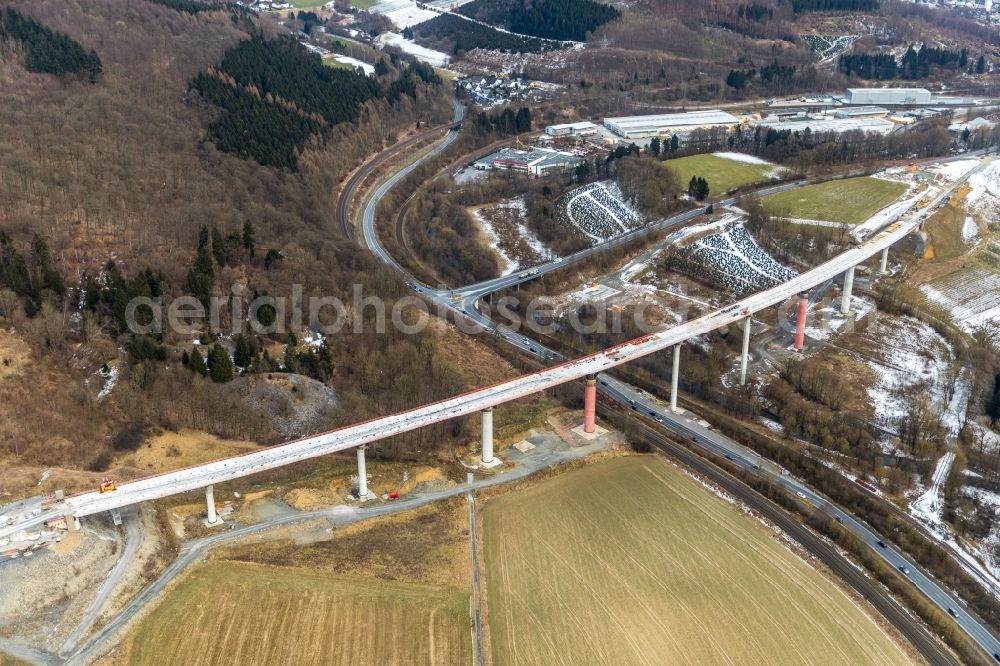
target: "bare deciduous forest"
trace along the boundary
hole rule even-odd
[[[149,268],[160,277],[169,297],[185,291],[202,228],[210,228],[227,242],[251,222],[257,256],[219,257],[211,289],[225,296],[236,283],[253,293],[290,294],[294,283],[307,295],[332,295],[349,302],[354,283],[391,302],[402,293],[399,283],[334,225],[333,206],[341,181],[362,161],[420,123],[438,124],[451,116],[450,94],[444,85],[418,82],[413,96],[368,100],[356,122],[337,124],[325,136],[312,138],[298,157],[298,172],[267,167],[218,151],[207,138],[206,127],[217,115],[188,85],[257,27],[268,37],[279,32],[268,20],[220,10],[190,14],[141,0],[32,0],[12,3],[17,10],[97,52],[104,70],[98,82],[26,72],[23,53],[8,48],[0,58],[0,86],[5,92],[0,111],[0,226],[20,253],[28,257],[35,233],[47,239],[54,265],[70,288],[82,285],[83,276],[100,274],[110,259],[127,279]],[[71,290],[63,300],[50,293],[37,316],[28,317],[11,292],[3,294],[0,325],[14,330],[32,349],[17,378],[0,383],[0,403],[5,423],[0,449],[25,464],[61,464],[101,469],[110,462],[110,442],[116,432],[135,422],[163,428],[192,427],[227,436],[273,442],[283,438],[261,401],[252,400],[254,377],[240,377],[228,384],[214,384],[178,363],[191,349],[191,337],[168,333],[150,347],[166,361],[125,362],[128,340],[91,312],[76,313]],[[440,334],[359,336],[346,332],[328,342],[335,372],[328,382],[338,392],[337,407],[321,422],[324,428],[453,394],[477,379],[455,367]],[[296,341],[280,335],[259,341],[281,360],[282,347]],[[96,400],[111,366],[121,372],[114,389],[100,401]],[[412,439],[429,450],[442,434],[431,429]],[[449,431],[462,432],[462,424],[451,424]],[[387,445],[407,448],[407,439]]]

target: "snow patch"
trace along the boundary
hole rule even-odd
[[[758,157],[746,154],[734,152],[716,152],[712,155],[722,158],[745,163],[759,165],[770,165],[771,163]]]
[[[418,45],[414,41],[405,39],[401,34],[392,32],[381,33],[376,39],[376,43],[380,45],[391,45],[399,48],[404,52],[414,56],[418,59],[435,66],[443,67],[449,63],[449,56],[442,52]]]

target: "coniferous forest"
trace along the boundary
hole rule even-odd
[[[415,98],[417,82],[435,84],[441,81],[432,68],[421,64],[410,65],[396,78],[383,87],[375,80],[353,70],[326,67],[317,55],[310,53],[291,38],[266,39],[256,35],[227,52],[218,66],[195,77],[191,85],[204,98],[225,112],[208,126],[208,135],[220,150],[253,159],[263,165],[296,170],[298,152],[313,135],[321,135],[333,125],[358,120],[363,103],[379,97],[394,103],[404,95]]]
[[[929,77],[934,71],[948,70],[953,71],[967,68],[969,61],[968,50],[964,48],[957,51],[923,45],[919,50],[910,44],[899,64],[891,54],[858,54],[841,56],[839,60],[839,68],[844,74],[870,80],[888,80],[897,78],[913,80]]]
[[[501,26],[516,33],[547,39],[584,41],[588,34],[606,23],[621,17],[621,12],[614,7],[589,0],[485,0],[475,0],[455,10],[471,18]]]
[[[514,32],[548,39],[582,41],[586,40],[586,35],[602,25],[621,16],[621,12],[612,6],[589,0],[501,0],[475,0],[456,10],[469,17],[502,26]]]
[[[797,14],[812,11],[860,11],[871,12],[878,11],[880,6],[878,0],[792,0],[793,11]]]
[[[150,2],[164,6],[179,12],[191,14],[196,14],[205,11],[209,11],[219,8],[190,0],[147,0]]]
[[[84,75],[92,82],[96,81],[102,73],[101,60],[93,50],[87,51],[77,42],[64,33],[52,31],[40,23],[23,15],[12,8],[7,8],[0,19],[0,45],[10,39],[18,41],[24,50],[25,68],[30,71],[61,76],[72,74]]]

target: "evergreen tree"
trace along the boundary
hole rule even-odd
[[[679,148],[679,138],[677,134],[673,134],[670,141],[670,152],[676,152]]]
[[[527,107],[521,107],[517,112],[515,118],[515,126],[517,133],[523,133],[531,131],[532,121],[530,111]]]
[[[209,238],[209,231],[207,227],[203,225],[199,232],[198,245],[198,250],[204,249],[208,246]]]
[[[218,383],[223,383],[233,380],[234,372],[233,366],[225,349],[221,345],[217,344],[212,347],[209,357],[209,367],[212,380]]]
[[[248,220],[244,223],[242,235],[242,245],[247,250],[250,257],[254,257],[255,251],[255,239],[253,229],[251,222]]]
[[[204,359],[199,351],[198,347],[194,347],[191,353],[188,367],[194,372],[203,376],[207,376],[207,367]]]
[[[651,154],[655,157],[659,156],[661,152],[661,143],[659,137],[653,137],[649,145],[649,150]]]
[[[221,233],[214,225],[211,230],[212,240],[212,253],[219,266],[224,266],[226,262],[225,242]]]
[[[238,367],[246,368],[250,366],[255,358],[257,353],[255,341],[250,334],[241,334],[236,335],[233,361]]]
[[[264,263],[265,269],[270,269],[274,263],[282,259],[281,253],[277,249],[269,249],[265,256]]]
[[[707,180],[699,176],[698,182],[697,197],[698,201],[702,201],[708,197],[709,193],[709,186]]]
[[[190,356],[187,350],[183,350],[181,360],[183,366],[188,367],[190,363]]]
[[[980,74],[985,73],[986,69],[986,63],[984,54],[980,56],[977,61],[976,66],[976,73]]]

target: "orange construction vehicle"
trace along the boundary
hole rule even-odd
[[[100,484],[99,489],[100,493],[104,493],[114,491],[118,488],[115,481],[107,478],[104,478]]]

